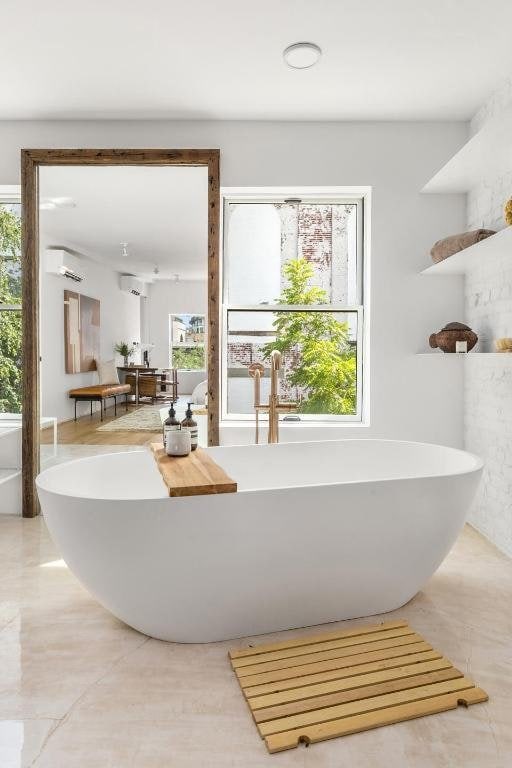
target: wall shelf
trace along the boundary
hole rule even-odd
[[[481,184],[486,177],[491,177],[505,167],[509,169],[512,159],[512,143],[510,139],[512,132],[512,108],[499,117],[489,120],[480,131],[470,138],[454,156],[432,177],[422,189],[423,193],[463,193]]]
[[[469,247],[438,263],[432,264],[419,274],[430,276],[441,275],[463,275],[472,269],[479,266],[483,260],[487,259],[491,256],[506,253],[512,254],[512,225],[485,239],[474,245]]]
[[[422,352],[416,353],[416,356],[427,357],[454,358],[464,358],[476,356],[496,357],[512,359],[512,353],[502,352],[473,352],[473,351],[466,353],[450,353],[436,352]]]

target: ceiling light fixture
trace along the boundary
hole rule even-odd
[[[322,52],[319,46],[310,42],[299,42],[289,46],[284,50],[283,55],[285,61],[289,67],[296,69],[302,69],[309,68],[315,65],[320,59]]]

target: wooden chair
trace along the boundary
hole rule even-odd
[[[157,394],[158,375],[153,374],[139,373],[139,398],[150,398],[152,403],[156,402]]]
[[[139,400],[142,398],[150,398],[153,404],[156,401],[157,393],[158,376],[154,374],[148,374],[140,372],[139,375],[138,387],[139,393]],[[130,385],[130,391],[132,395],[136,396],[136,379],[135,374],[127,374],[125,380],[126,384]]]

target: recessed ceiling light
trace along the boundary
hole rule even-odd
[[[322,54],[320,47],[314,43],[306,42],[299,42],[289,46],[284,50],[283,55],[285,61],[291,68],[302,69],[311,67],[318,62]]]

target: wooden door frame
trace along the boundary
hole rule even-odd
[[[220,263],[219,252],[220,186],[220,149],[22,149],[21,154],[22,225],[22,326],[23,332],[22,463],[22,508],[24,517],[34,517],[40,513],[34,479],[39,472],[40,428],[39,277],[39,166],[203,166],[208,168],[208,357],[207,364],[208,386],[208,445],[217,445],[219,441],[219,416],[220,374],[219,359]]]

